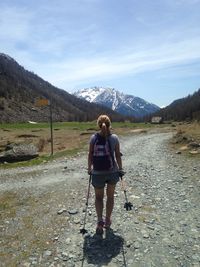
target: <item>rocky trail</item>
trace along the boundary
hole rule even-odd
[[[115,198],[115,204],[112,221],[112,229],[104,233],[102,238],[95,235],[96,219],[94,205],[94,192],[91,186],[88,210],[85,227],[88,232],[84,237],[79,233],[83,225],[88,184],[88,177],[86,169],[87,163],[87,152],[81,153],[74,158],[58,160],[35,167],[0,170],[1,221],[0,226],[0,266],[44,266],[59,267],[63,266],[72,267],[106,266],[113,267],[131,266],[136,267],[151,267],[200,266],[200,196],[199,192],[200,182],[200,165],[198,159],[177,154],[168,145],[172,133],[164,133],[148,132],[120,138],[123,157],[123,164],[126,174],[124,178],[126,185],[128,199],[133,205],[133,210],[129,211],[124,210],[125,196],[119,182],[116,189]]]

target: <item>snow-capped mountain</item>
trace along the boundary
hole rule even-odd
[[[88,88],[82,89],[74,93],[74,95],[80,98],[82,98],[90,102],[98,103],[106,106],[119,113],[124,115],[133,116],[138,118],[155,112],[156,111],[160,109],[159,107],[144,100],[144,99],[131,95],[126,95],[120,92],[113,88],[107,87],[91,87],[93,88]]]

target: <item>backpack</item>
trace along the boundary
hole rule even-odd
[[[93,152],[93,157],[92,161],[93,165],[93,169],[99,171],[107,171],[112,170],[113,166],[113,160],[110,143],[108,139],[102,136],[98,133],[96,134],[95,135],[94,147]]]

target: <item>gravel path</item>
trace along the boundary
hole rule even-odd
[[[73,267],[85,266],[112,267],[131,266],[135,267],[190,266],[200,266],[200,211],[199,207],[200,167],[199,161],[194,158],[187,158],[182,155],[177,154],[169,148],[168,143],[171,137],[171,133],[152,133],[146,133],[120,138],[123,155],[123,164],[126,171],[125,179],[128,199],[133,205],[133,210],[129,211],[124,210],[125,196],[119,183],[116,190],[113,217],[112,230],[105,232],[103,238],[97,237],[95,233],[95,225],[94,192],[91,186],[88,210],[85,227],[88,231],[84,238],[79,232],[83,225],[85,207],[88,184],[88,176],[86,171],[87,153],[80,153],[77,157],[60,161],[56,161],[32,168],[21,168],[9,170],[0,170],[1,221],[0,226],[1,234],[0,266],[53,266],[58,267],[62,266]]]

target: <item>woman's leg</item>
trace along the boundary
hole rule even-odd
[[[107,188],[106,192],[107,194],[106,209],[106,218],[109,222],[110,220],[113,209],[114,205],[114,195],[116,184],[107,184]]]
[[[95,206],[97,215],[97,219],[98,221],[102,221],[103,209],[103,204],[104,192],[104,188],[94,188],[95,190]]]

